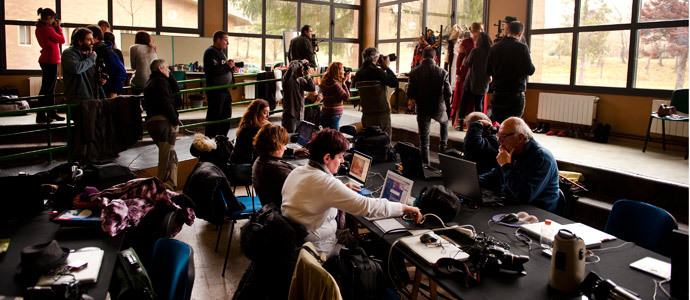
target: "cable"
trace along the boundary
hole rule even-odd
[[[666,291],[662,285],[662,284],[666,283],[670,281],[670,278],[669,278],[662,280],[658,280],[658,281],[653,279],[654,285],[654,292],[653,297],[652,299],[656,300],[657,290],[658,288],[662,290],[662,291],[668,298],[672,298],[670,294]]]
[[[611,250],[619,248],[624,246],[628,244],[630,244],[634,245],[634,243],[632,242],[624,242],[623,244],[616,246],[605,248],[598,249],[594,250],[591,250],[591,252],[598,252]]]

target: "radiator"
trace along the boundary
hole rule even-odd
[[[32,96],[39,95],[42,81],[42,77],[28,77],[29,81],[30,95]]]
[[[568,94],[546,93],[539,93],[538,111],[537,118],[542,121],[550,121],[591,126],[596,118],[597,103],[600,99],[595,96],[576,95]]]
[[[671,135],[675,136],[688,137],[688,132],[689,128],[688,126],[688,122],[679,122],[669,121],[665,123],[666,131],[666,135]],[[652,133],[662,134],[662,122],[658,119],[654,119],[651,126],[650,131]],[[652,105],[652,112],[656,112],[661,104],[669,105],[671,101],[667,100],[658,100],[654,99]],[[680,116],[688,117],[688,114],[683,113],[679,113]]]

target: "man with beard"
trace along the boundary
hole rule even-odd
[[[71,46],[63,51],[61,60],[64,83],[64,87],[65,97],[68,102],[73,103],[97,98],[99,86],[96,80],[93,66],[95,65],[97,57],[96,52],[92,49],[93,39],[92,31],[86,28],[76,28],[73,33],[71,40]]]

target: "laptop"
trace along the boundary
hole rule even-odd
[[[382,190],[380,198],[385,198],[392,202],[401,202],[404,204],[408,204],[413,184],[413,181],[398,174],[388,169],[384,182],[382,186]]]
[[[443,177],[444,186],[456,194],[462,199],[478,206],[484,205],[490,203],[495,203],[500,201],[500,195],[493,191],[483,191],[480,186],[475,162],[470,161],[447,155],[439,153],[439,159]]]
[[[372,194],[372,192],[364,187],[369,172],[371,167],[372,161],[371,157],[356,150],[353,155],[352,162],[348,174],[343,176],[344,175],[337,176],[335,177],[345,184],[349,183],[353,183],[361,187],[359,194],[367,196]]]
[[[287,143],[286,147],[292,149],[298,149],[305,148],[308,144],[312,137],[314,133],[318,131],[317,127],[312,123],[307,121],[301,120],[296,130],[297,136],[296,142]]]
[[[422,161],[420,150],[408,143],[403,142],[399,142],[395,145],[400,155],[402,167],[402,172],[405,177],[410,177],[426,179],[437,179],[442,177],[442,174],[440,170],[430,167],[424,167]]]
[[[553,239],[560,229],[567,229],[579,237],[582,238],[585,244],[586,248],[595,248],[601,246],[602,242],[611,241],[616,239],[616,237],[581,223],[575,223],[564,225],[562,225],[554,221],[552,221],[550,226],[552,226],[554,236],[546,238],[552,244]],[[545,226],[543,221],[541,222],[524,224],[519,227],[519,229],[523,230],[529,235],[538,240],[541,236],[541,230],[542,226]]]

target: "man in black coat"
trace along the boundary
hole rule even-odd
[[[164,59],[156,59],[150,64],[151,74],[144,89],[144,107],[147,113],[146,120],[146,127],[153,140],[159,148],[159,153],[157,177],[165,184],[167,188],[174,191],[177,186],[177,170],[178,162],[175,147],[175,143],[178,133],[180,123],[179,119],[179,115],[176,109],[173,94],[179,92],[179,85],[173,76],[170,76],[170,71],[166,62]]]
[[[289,61],[306,59],[313,68],[317,67],[315,60],[315,52],[311,40],[313,33],[312,27],[309,25],[304,25],[301,29],[301,35],[291,40],[288,52]]]
[[[507,35],[492,47],[490,48],[487,60],[486,73],[490,76],[494,76],[489,88],[493,92],[491,100],[492,108],[492,120],[499,123],[512,116],[521,117],[524,111],[525,101],[525,94],[527,76],[534,74],[535,68],[532,63],[530,53],[528,47],[519,41],[523,33],[524,25],[518,21],[509,23]]]
[[[206,83],[206,87],[220,86],[234,84],[234,77],[233,73],[237,71],[233,60],[226,57],[223,51],[227,49],[229,43],[227,32],[221,31],[216,31],[213,36],[213,45],[205,50],[203,58]],[[231,118],[232,114],[232,99],[228,88],[223,88],[206,91],[207,96],[208,106],[206,117],[206,122],[211,121]],[[222,135],[227,136],[230,126],[229,122],[209,125],[205,125],[205,135],[212,138],[218,135]]]
[[[414,68],[409,74],[409,82],[407,95],[409,99],[416,99],[417,116],[422,162],[427,165],[429,164],[429,137],[431,118],[440,123],[440,139],[439,152],[445,152],[448,138],[448,119],[445,102],[451,97],[451,92],[448,74],[445,70],[437,66],[434,59],[436,52],[433,48],[428,47],[423,50],[422,55],[423,59],[420,65]]]

